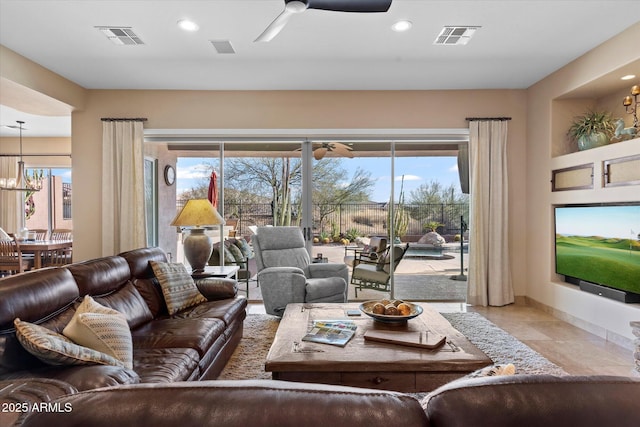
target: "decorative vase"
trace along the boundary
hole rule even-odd
[[[587,135],[584,135],[578,138],[577,142],[578,144],[578,149],[582,151],[585,150],[606,145],[609,143],[609,139],[607,135],[603,133],[596,133],[591,134]]]

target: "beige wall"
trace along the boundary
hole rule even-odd
[[[526,225],[525,204],[526,92],[522,90],[453,91],[262,91],[258,92],[226,91],[98,91],[88,91],[84,110],[73,113],[72,128],[73,132],[74,174],[84,179],[74,181],[74,196],[83,200],[81,205],[74,204],[74,226],[76,230],[74,248],[83,259],[100,256],[99,222],[95,221],[100,217],[100,199],[101,173],[100,158],[102,134],[100,117],[148,117],[145,127],[155,129],[337,129],[467,128],[466,116],[510,116],[514,119],[509,123],[509,162],[511,209],[512,262],[516,294],[524,295],[526,261],[521,231]]]
[[[616,114],[625,116],[626,123],[631,123],[620,107],[625,88],[629,90],[634,81],[620,82],[620,76],[633,72],[640,77],[640,50],[637,45],[640,38],[640,24],[637,24],[529,88],[528,94],[526,165],[526,189],[527,219],[525,231],[526,236],[527,268],[526,295],[571,321],[610,339],[633,339],[627,322],[640,316],[640,307],[636,304],[623,304],[582,292],[574,286],[565,284],[554,274],[553,223],[553,204],[569,201],[573,203],[589,203],[640,200],[640,193],[635,186],[597,191],[586,190],[569,192],[565,195],[551,194],[549,182],[553,163],[571,151],[565,136],[571,117],[585,112],[589,106],[611,108]],[[640,153],[640,144],[625,144],[622,155]],[[602,82],[608,82],[615,90],[602,92]],[[597,164],[597,151],[593,151]],[[595,177],[596,182],[601,178]]]

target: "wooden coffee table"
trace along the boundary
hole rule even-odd
[[[427,304],[420,304],[424,310],[423,314],[401,325],[391,325],[378,322],[366,315],[347,317],[346,309],[358,309],[359,303],[343,304],[288,304],[265,362],[265,371],[272,373],[273,379],[343,385],[409,392],[426,392],[483,367],[492,364],[492,360],[450,325],[448,321]],[[368,329],[406,331],[428,331],[446,335],[447,343],[435,351],[365,340],[363,336]],[[356,334],[345,347],[302,341],[313,320],[348,319],[356,322],[358,328]]]

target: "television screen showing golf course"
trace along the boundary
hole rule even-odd
[[[614,288],[640,294],[640,204],[627,205],[579,206],[555,207],[556,244],[556,273]]]

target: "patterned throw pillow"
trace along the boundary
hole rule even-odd
[[[71,320],[63,330],[63,335],[70,339],[75,343],[109,355],[123,362],[125,367],[133,369],[133,350],[131,333],[126,318],[122,313],[98,303],[90,296],[86,295]]]
[[[242,269],[246,269],[245,263],[244,261],[244,257],[240,249],[234,244],[229,244],[228,248],[231,254],[233,255],[234,259],[234,264],[239,266],[241,270]]]
[[[23,347],[30,353],[43,362],[52,365],[86,365],[97,364],[124,367],[124,364],[120,360],[101,352],[85,347],[76,344],[64,336],[41,326],[21,321],[18,317],[13,321],[16,328],[16,336]]]
[[[241,239],[235,239],[233,242],[240,250],[244,258],[248,259],[252,259],[255,256],[251,247],[247,241],[243,238],[239,238]]]
[[[497,376],[514,375],[516,370],[514,364],[508,363],[510,364],[497,364],[483,368],[482,368],[471,373],[466,376],[468,378],[477,378],[489,376]]]
[[[171,315],[190,307],[206,302],[207,300],[199,291],[195,283],[183,264],[161,263],[163,262],[150,261],[154,273],[160,284],[167,306],[169,315]]]

